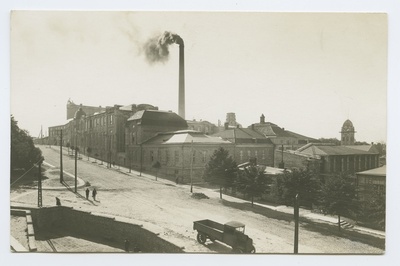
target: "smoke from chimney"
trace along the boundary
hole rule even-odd
[[[152,38],[145,43],[144,48],[146,58],[150,64],[167,61],[169,57],[169,45],[174,43],[179,45],[179,100],[178,113],[181,117],[185,119],[185,85],[184,62],[184,44],[183,40],[179,35],[166,31],[160,36]]]
[[[179,35],[171,33],[172,32],[165,31],[161,36],[157,36],[150,39],[144,44],[144,50],[147,61],[152,64],[154,63],[167,61],[169,58],[169,45],[174,43],[180,45],[184,46],[183,39]]]

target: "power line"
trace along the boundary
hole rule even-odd
[[[11,186],[13,185],[23,177],[31,170],[37,165],[35,164],[37,164],[42,160],[40,159],[39,161],[35,163],[32,167],[23,174],[16,180],[12,183],[9,185]]]

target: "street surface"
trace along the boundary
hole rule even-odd
[[[118,170],[117,168],[107,169],[105,164],[101,165],[92,158],[88,161],[85,155],[78,162],[78,177],[83,180],[79,184],[78,195],[62,186],[54,176],[42,183],[44,188],[57,185],[61,189],[43,190],[43,206],[55,206],[55,197],[60,197],[62,205],[93,212],[129,218],[135,220],[137,223],[154,227],[167,239],[173,243],[184,248],[184,252],[221,253],[231,253],[231,248],[223,244],[208,242],[204,245],[199,244],[196,239],[197,232],[193,230],[193,221],[204,219],[210,219],[222,223],[234,220],[246,223],[246,232],[253,240],[258,253],[293,253],[294,222],[286,219],[280,219],[280,215],[290,215],[277,212],[276,218],[266,215],[260,211],[254,211],[241,200],[223,195],[224,200],[220,200],[218,191],[195,186],[193,192],[204,193],[210,199],[196,199],[191,197],[189,185],[182,185],[160,178],[156,182],[155,177],[148,175],[139,176],[138,172],[127,173],[126,169]],[[360,237],[357,241],[326,232],[312,222],[301,222],[299,233],[299,253],[314,253],[381,254],[385,251],[378,245],[371,244],[371,240],[365,241]],[[37,189],[11,189],[11,203],[37,204]],[[53,173],[57,173],[59,165],[59,148],[40,146],[46,163],[56,167]],[[74,157],[68,157],[65,149],[63,159],[65,172],[74,175]],[[84,182],[90,182],[90,192],[95,187],[98,192],[95,202],[91,196],[86,201]],[[67,183],[73,191],[73,178],[65,175]],[[89,246],[87,251],[96,252],[96,245],[91,251]]]

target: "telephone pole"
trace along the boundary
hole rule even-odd
[[[60,130],[60,183],[64,182],[63,181],[63,165],[62,152],[63,136],[62,130]]]
[[[38,206],[39,208],[42,207],[42,185],[41,168],[41,164],[43,163],[44,159],[44,157],[42,156],[38,163],[38,194]]]
[[[295,226],[294,243],[294,254],[298,254],[298,242],[299,224],[299,206],[298,199],[298,195],[297,193],[295,197],[294,208],[294,214]]]

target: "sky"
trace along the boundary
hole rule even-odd
[[[93,106],[106,106],[148,103],[157,106],[162,110],[178,111],[178,45],[170,45],[169,50],[169,60],[159,64],[148,64],[142,47],[149,39],[168,31],[178,34],[185,41],[186,119],[206,120],[215,124],[224,123],[227,112],[234,112],[239,123],[246,127],[259,121],[261,114],[269,121],[294,132],[315,138],[340,138],[340,129],[346,119],[350,119],[356,128],[356,140],[371,142],[386,141],[387,39],[387,15],[382,13],[299,13],[245,12],[174,12],[48,11],[14,11],[11,15],[11,112],[21,127],[29,131],[32,136],[38,137],[42,126],[45,135],[48,127],[66,123],[66,103],[70,99],[77,104]]]

